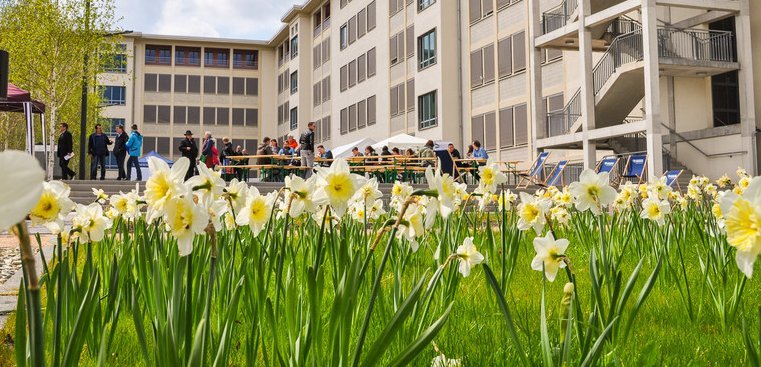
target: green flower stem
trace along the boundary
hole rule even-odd
[[[45,365],[45,357],[43,337],[43,323],[41,311],[41,307],[39,281],[35,268],[35,261],[34,256],[29,238],[29,233],[25,222],[23,221],[14,226],[16,235],[19,239],[19,249],[21,254],[23,271],[24,276],[27,281],[25,283],[26,291],[29,295],[29,299],[31,312],[28,319],[31,356],[32,365],[36,367],[40,367]],[[25,327],[23,324],[16,327]]]

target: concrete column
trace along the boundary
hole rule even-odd
[[[530,52],[528,53],[529,61],[529,98],[530,118],[532,122],[531,127],[531,133],[532,137],[528,139],[529,143],[530,158],[526,161],[533,161],[537,157],[539,149],[538,150],[534,141],[546,137],[546,115],[542,115],[542,111],[541,104],[543,100],[542,81],[541,49],[536,47],[536,38],[542,34],[540,0],[529,1],[528,12],[529,26],[527,38]]]
[[[648,174],[651,180],[663,174],[662,129],[662,121],[660,107],[660,81],[657,24],[657,15],[656,0],[642,0],[642,16],[644,60],[645,114],[645,119],[647,128],[646,133],[648,160]]]
[[[758,127],[755,114],[755,99],[754,90],[752,50],[749,1],[743,0],[741,3],[741,11],[735,18],[737,55],[740,66],[739,75],[739,83],[741,130],[741,150],[747,152],[743,157],[743,166],[750,174],[754,176],[759,174],[756,137],[756,130]]]
[[[579,18],[579,47],[581,86],[580,96],[581,104],[581,111],[583,122],[582,127],[584,168],[594,169],[596,165],[596,143],[589,140],[588,132],[596,127],[595,112],[595,104],[594,85],[592,75],[593,65],[592,37],[591,30],[585,27],[585,18],[591,14],[591,7],[590,0],[578,0]]]

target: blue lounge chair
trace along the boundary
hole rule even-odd
[[[517,187],[520,188],[525,188],[532,184],[542,184],[541,176],[543,172],[544,165],[551,152],[541,152],[529,170],[524,173],[519,174],[521,179]]]
[[[611,157],[606,157],[601,160],[597,165],[596,169],[596,173],[603,173],[603,172],[611,174],[615,168],[620,158],[613,156],[609,156]]]
[[[678,179],[683,172],[683,170],[670,170],[663,174],[666,178],[666,185],[672,188],[673,188],[675,184],[677,189],[680,193],[681,192],[681,188],[679,184]]]
[[[634,154],[629,156],[627,162],[624,172],[621,178],[622,182],[627,180],[633,183],[637,184],[642,183],[645,178],[646,171],[647,167],[647,154]]]
[[[547,179],[544,183],[538,185],[544,187],[563,185],[564,183],[563,176],[563,172],[568,162],[567,160],[562,160],[557,163],[549,175]]]

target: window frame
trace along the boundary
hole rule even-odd
[[[418,130],[424,130],[437,127],[438,125],[438,110],[437,99],[438,95],[437,90],[434,90],[418,96]],[[426,116],[428,112],[432,111],[428,109],[432,106],[433,116]],[[425,107],[425,104],[428,98],[430,105]]]
[[[436,28],[435,28],[423,34],[417,38],[418,58],[418,70],[421,71],[426,69],[436,64],[437,62],[437,32]],[[426,45],[426,43],[431,43],[430,37],[432,37],[432,55],[426,57],[424,48]]]

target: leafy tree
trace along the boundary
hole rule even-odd
[[[57,124],[67,122],[75,139],[75,159],[83,159],[78,154],[79,127],[83,79],[89,83],[88,125],[94,125],[99,115],[99,95],[95,80],[104,60],[110,60],[117,49],[120,39],[111,35],[119,33],[115,23],[113,0],[0,0],[0,47],[10,52],[10,80],[19,87],[29,90],[33,97],[46,105],[48,141],[55,142],[57,138]],[[18,127],[0,131],[0,149],[17,146]],[[51,154],[47,163],[48,171],[52,175],[55,155]],[[0,126],[11,126],[13,117],[6,121],[0,119]],[[85,57],[90,61],[85,63]]]

